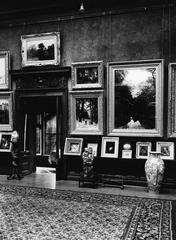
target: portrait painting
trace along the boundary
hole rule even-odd
[[[152,146],[151,142],[137,142],[136,145],[136,158],[138,158],[147,159],[149,155],[149,153],[151,150],[151,146]]]
[[[163,159],[170,160],[174,160],[175,151],[174,142],[164,142],[160,141],[162,142],[156,142],[156,150],[161,153],[161,158]]]

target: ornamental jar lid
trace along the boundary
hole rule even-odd
[[[127,143],[126,142],[123,146],[123,149],[127,150],[131,149],[131,144]]]

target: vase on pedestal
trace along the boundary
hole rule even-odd
[[[159,193],[161,188],[162,181],[163,181],[165,165],[163,160],[161,158],[161,153],[159,152],[155,152],[153,151],[149,153],[149,156],[147,160],[146,159],[145,167],[146,181],[147,179],[148,191],[150,192]]]

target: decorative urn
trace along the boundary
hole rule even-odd
[[[162,153],[158,152],[151,151],[147,160],[146,161],[145,166],[145,170],[146,178],[148,186],[148,191],[150,192],[159,193],[161,188],[162,181],[163,181],[165,165],[163,160],[161,158],[161,154]]]

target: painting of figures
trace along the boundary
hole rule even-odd
[[[96,98],[77,98],[76,101],[76,127],[77,129],[88,128],[91,130],[92,129],[98,129],[98,99]]]
[[[74,91],[70,92],[70,130],[71,134],[102,134],[103,130],[103,90],[91,90],[87,91]]]
[[[162,131],[162,116],[163,106],[162,102],[163,90],[162,86],[163,82],[162,67],[163,69],[163,61],[161,60],[151,61],[128,62],[114,63],[109,63],[109,67],[108,94],[108,112],[109,134],[113,135],[117,135],[150,136],[162,136],[163,132]]]

